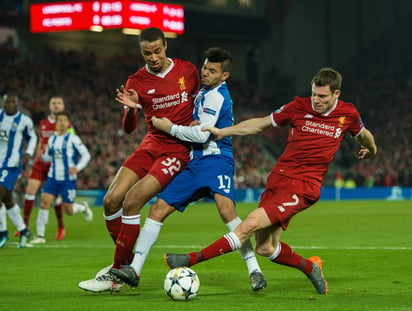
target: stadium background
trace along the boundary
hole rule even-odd
[[[412,100],[412,26],[412,2],[405,0],[388,1],[384,0],[317,0],[311,1],[285,0],[187,0],[162,2],[184,5],[185,9],[185,34],[169,40],[168,56],[190,60],[200,68],[204,50],[211,46],[221,46],[232,51],[234,59],[234,70],[229,81],[235,105],[236,122],[248,117],[267,114],[297,95],[310,95],[310,79],[319,68],[330,65],[343,73],[343,92],[341,98],[355,103],[363,116],[365,124],[374,133],[380,152],[375,159],[365,162],[357,162],[354,157],[357,147],[347,136],[328,174],[325,186],[332,187],[340,180],[342,187],[412,187],[412,165],[411,132],[412,114],[408,113]],[[114,90],[141,65],[135,36],[123,35],[119,29],[97,33],[86,31],[30,34],[28,8],[30,4],[52,1],[5,0],[0,3],[0,95],[15,88],[18,92],[24,111],[31,115],[36,124],[46,113],[50,96],[60,94],[65,98],[67,108],[73,115],[73,126],[92,152],[92,159],[88,166],[80,175],[78,186],[81,190],[105,190],[123,161],[130,154],[144,134],[146,125],[139,121],[140,130],[126,136],[121,129],[121,108],[114,100]],[[236,188],[241,189],[261,189],[264,185],[266,176],[286,142],[287,129],[274,129],[256,137],[237,137],[233,139],[236,158]],[[16,187],[16,193],[24,193],[25,175]]]

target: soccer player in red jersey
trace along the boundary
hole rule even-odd
[[[125,87],[121,86],[117,91],[116,100],[126,107],[122,124],[126,133],[130,133],[136,128],[139,110],[143,110],[145,119],[148,125],[148,132],[134,153],[126,159],[117,173],[104,198],[104,216],[107,229],[116,246],[114,257],[113,267],[118,269],[122,265],[129,264],[133,258],[133,249],[140,230],[140,211],[143,206],[166,186],[185,166],[189,160],[190,143],[182,141],[153,127],[150,120],[153,116],[166,117],[176,124],[189,125],[192,121],[193,101],[199,87],[199,75],[196,67],[189,62],[177,59],[173,59],[166,56],[167,44],[163,33],[159,28],[151,27],[143,30],[139,37],[139,46],[146,65],[138,70],[135,74],[129,76]],[[94,279],[80,282],[79,287],[91,291],[97,292],[118,289],[118,284],[112,283],[112,277],[106,268]]]
[[[214,127],[204,128],[219,138],[235,135],[252,135],[273,127],[290,126],[287,146],[273,168],[261,197],[258,208],[251,212],[243,222],[234,230],[200,251],[187,254],[165,254],[166,264],[171,268],[182,266],[192,266],[198,263],[238,249],[249,238],[254,234],[256,239],[256,252],[274,262],[301,270],[309,279],[319,294],[327,294],[328,288],[322,272],[322,260],[316,256],[307,259],[297,254],[286,244],[280,241],[281,231],[286,230],[290,221],[293,216],[311,206],[319,199],[321,187],[329,164],[338,150],[345,133],[349,132],[361,145],[357,158],[361,160],[374,156],[377,152],[373,136],[365,127],[355,106],[339,99],[342,77],[338,72],[330,68],[323,68],[312,78],[312,97],[297,98],[265,117],[248,119],[233,126],[220,129]]]
[[[45,118],[40,121],[39,134],[40,141],[37,147],[36,156],[35,160],[31,168],[25,195],[23,207],[24,207],[23,218],[26,225],[29,226],[29,221],[37,193],[47,178],[48,171],[51,163],[43,161],[41,157],[47,146],[49,138],[55,134],[56,130],[56,114],[65,110],[65,106],[63,98],[58,96],[50,97],[49,104],[49,108],[50,114]],[[61,202],[56,202],[54,206],[58,224],[58,228],[56,236],[56,240],[62,240],[65,236],[65,231],[63,219],[63,214]]]

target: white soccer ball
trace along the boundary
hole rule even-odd
[[[187,267],[179,267],[169,271],[166,276],[164,283],[164,289],[166,293],[172,300],[179,301],[192,300],[197,294],[199,289],[200,283],[199,279],[195,271]]]

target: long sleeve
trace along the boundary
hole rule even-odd
[[[77,164],[76,163],[76,168],[80,171],[84,169],[87,165],[91,158],[91,156],[86,146],[81,142],[80,137],[79,139],[75,141],[75,147],[78,152],[79,152],[80,156],[80,158]]]

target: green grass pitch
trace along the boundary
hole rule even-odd
[[[191,310],[412,310],[412,201],[391,202],[387,201],[321,201],[293,219],[282,240],[292,246],[296,252],[306,257],[318,254],[324,261],[324,273],[329,285],[329,295],[318,295],[307,278],[300,271],[272,263],[263,257],[257,257],[268,281],[268,289],[258,292],[251,291],[246,268],[237,251],[192,267],[199,275],[201,284],[199,294],[194,300],[186,302],[174,302],[163,293],[163,280],[168,270],[162,259],[164,252],[185,252],[199,250],[227,232],[217,214],[215,206],[210,203],[198,203],[190,206],[184,214],[176,212],[167,219],[160,236],[145,265],[139,287],[133,290],[124,285],[119,294],[102,293],[95,294],[78,289],[78,282],[93,277],[97,271],[111,263],[113,256],[113,245],[105,229],[101,207],[93,207],[95,216],[93,222],[87,223],[81,215],[65,216],[67,236],[63,241],[54,241],[56,221],[52,210],[46,236],[47,243],[33,248],[16,249],[18,239],[12,236],[14,229],[8,219],[10,239],[8,243],[0,252],[0,310],[11,310]],[[240,216],[244,218],[257,204],[238,204],[237,208]],[[31,220],[31,228],[35,227],[36,209]],[[148,207],[145,207],[141,217],[143,224]]]

